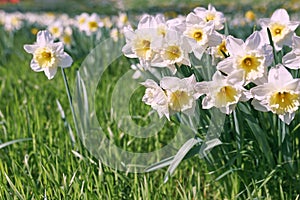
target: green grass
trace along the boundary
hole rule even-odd
[[[30,68],[31,55],[25,53],[22,45],[34,42],[35,38],[27,29],[18,30],[13,37],[0,29],[1,36],[0,87],[1,102],[0,107],[0,144],[25,138],[31,139],[0,148],[0,199],[156,199],[299,199],[300,189],[300,160],[300,133],[299,128],[300,120],[298,111],[295,119],[289,128],[289,133],[286,137],[286,143],[280,143],[277,137],[282,127],[274,116],[269,113],[252,112],[248,104],[239,104],[236,114],[243,117],[238,125],[232,115],[226,118],[223,134],[220,139],[224,143],[212,150],[208,157],[201,159],[196,156],[182,162],[174,174],[167,183],[163,184],[166,168],[154,172],[144,173],[128,173],[116,170],[105,165],[86,149],[76,134],[74,146],[57,107],[56,100],[60,102],[75,135],[75,130],[62,76],[59,71],[53,80],[49,81],[42,73],[35,73]],[[106,134],[117,146],[128,151],[137,152],[150,152],[160,148],[168,143],[178,129],[178,125],[174,122],[168,122],[159,133],[146,139],[140,139],[123,133],[118,128],[118,122],[112,117],[111,104],[111,97],[118,81],[130,68],[130,61],[124,57],[120,57],[107,68],[97,88],[95,106],[100,124]],[[148,125],[149,119],[145,117],[150,108],[140,102],[145,88],[139,88],[132,96],[129,106],[129,110],[135,122],[141,125]],[[88,52],[88,48],[69,52],[75,61],[72,67],[65,70],[72,90],[75,89],[75,81],[76,73]],[[143,5],[154,9],[159,1],[153,1]],[[139,11],[139,6],[134,7],[132,1],[128,1],[128,7],[132,6],[132,10]],[[77,41],[85,44],[85,40],[81,38]],[[203,127],[208,124],[209,120],[204,120]],[[203,128],[199,132],[204,134],[207,129]],[[236,125],[240,129],[240,133],[236,133]]]

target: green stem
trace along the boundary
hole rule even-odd
[[[77,135],[78,136],[79,136],[79,132],[77,124],[77,122],[74,109],[72,102],[72,98],[70,92],[70,90],[67,78],[65,73],[64,68],[61,67],[61,70],[64,81],[65,86],[69,102],[71,110],[72,115],[75,128]]]
[[[234,126],[237,138],[238,152],[239,152],[238,161],[238,165],[242,164],[241,163],[241,158],[240,154],[242,147],[242,136],[240,131],[239,124],[236,112],[236,110],[234,110],[233,113]]]
[[[282,160],[282,129],[285,127],[282,127],[282,123],[280,119],[279,118],[280,117],[276,117],[278,118],[278,129],[277,128],[278,132],[277,130],[278,138],[278,164],[281,164]]]

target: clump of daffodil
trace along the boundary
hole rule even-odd
[[[255,87],[250,90],[254,98],[252,102],[255,109],[265,112],[270,111],[273,113],[278,115],[281,120],[288,124],[294,119],[295,113],[298,109],[300,105],[300,79],[294,79],[287,69],[280,64],[275,67],[271,68],[268,75],[268,82],[261,85]]]
[[[57,68],[60,67],[64,68],[66,67],[70,67],[73,61],[70,55],[69,55],[65,52],[64,51],[64,46],[62,42],[54,42],[54,40],[52,36],[49,31],[45,30],[43,31],[39,31],[37,34],[37,42],[31,45],[24,45],[24,48],[27,53],[33,54],[33,57],[30,64],[32,69],[33,70],[37,72],[43,71],[47,77],[48,79],[52,79],[55,75],[57,71]]]

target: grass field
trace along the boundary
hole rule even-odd
[[[7,32],[0,26],[0,93],[1,97],[0,110],[0,199],[196,199],[300,199],[300,118],[298,109],[295,118],[289,127],[283,144],[277,136],[283,127],[271,113],[250,112],[250,106],[242,103],[238,106],[237,114],[245,117],[238,125],[232,115],[226,117],[223,132],[220,138],[223,144],[215,147],[205,159],[195,156],[182,162],[168,182],[164,183],[166,168],[146,173],[131,173],[118,170],[104,164],[88,151],[76,133],[62,75],[59,69],[54,79],[48,81],[43,73],[35,73],[30,68],[31,56],[23,50],[23,44],[31,44],[37,39],[31,32],[31,26],[23,28],[12,33]],[[179,127],[174,121],[167,122],[159,133],[146,139],[137,138],[123,133],[114,117],[114,113],[111,109],[112,94],[120,78],[130,70],[131,61],[124,56],[121,56],[105,69],[95,95],[95,107],[98,120],[106,135],[117,146],[130,152],[150,152],[164,146],[173,138]],[[40,1],[29,0],[15,6],[1,5],[6,11],[52,11],[65,12],[71,15],[85,11],[111,15],[118,14],[118,8],[129,12],[129,17],[144,12],[165,12],[171,15],[171,11],[186,13],[199,4],[206,7],[208,1],[149,1],[129,0],[120,5],[115,2],[101,2],[103,6],[95,7],[100,2],[94,1],[84,4],[79,1],[67,1],[56,5],[63,6],[70,4],[70,8],[50,6],[46,8]],[[256,12],[267,17],[279,6],[284,5],[297,17],[297,11],[288,6],[296,5],[297,1],[279,2],[269,7],[260,6],[259,1],[241,1],[235,2],[221,1],[215,5],[229,17],[233,9],[239,9],[241,16],[248,10],[261,8]],[[88,38],[79,35],[74,39],[77,45],[67,51],[74,60],[72,67],[65,70],[72,92],[76,89],[76,75],[88,53],[96,44]],[[146,114],[150,111],[150,107],[143,104],[141,100],[145,88],[138,88],[131,97],[129,111],[137,124],[143,125],[148,124]],[[228,28],[232,34],[246,38],[253,28],[253,24],[239,27],[239,32],[233,27]],[[57,106],[57,99],[61,104],[75,137],[74,142]],[[124,42],[121,38],[113,48],[121,48]],[[16,143],[5,146],[10,140]],[[103,37],[109,37],[108,33],[103,33]],[[239,127],[239,134],[236,134],[236,127]],[[202,122],[207,125],[211,120]],[[111,49],[111,53],[119,49]],[[207,130],[199,130],[203,134]],[[25,140],[17,142],[18,138]],[[262,5],[268,5],[267,1]]]

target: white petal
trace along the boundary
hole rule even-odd
[[[245,42],[246,46],[246,48],[250,50],[254,50],[260,47],[261,41],[261,37],[260,32],[256,31],[254,32],[249,36]]]
[[[283,65],[291,69],[299,69],[300,67],[300,56],[297,56],[294,52],[290,52],[286,54],[282,59],[282,61]]]
[[[205,109],[209,109],[213,107],[214,106],[212,98],[209,96],[207,96],[203,98],[202,103],[202,108]]]
[[[261,102],[255,99],[253,99],[251,103],[254,107],[256,110],[264,112],[268,112],[269,110],[263,105],[259,103]]]
[[[160,82],[160,86],[164,89],[171,90],[177,90],[180,86],[180,84],[181,80],[179,78],[175,77],[163,77]]]
[[[290,21],[288,13],[285,9],[278,9],[272,14],[271,19],[273,21],[278,21],[284,23],[288,23]]]
[[[289,125],[292,120],[294,119],[295,115],[295,113],[287,113],[283,115],[279,115],[279,118],[288,125]]]
[[[297,49],[299,49],[300,47],[300,37],[295,35],[293,37],[293,47]]]
[[[54,40],[51,34],[48,30],[43,30],[45,31],[39,31],[37,35],[37,44],[44,46],[50,43],[53,43],[54,41]]]
[[[28,53],[29,53],[33,54],[38,47],[39,49],[39,45],[24,45],[24,50]]]
[[[202,19],[198,17],[195,13],[189,13],[186,18],[186,23],[189,24],[199,24],[202,20]]]
[[[235,38],[232,36],[228,36],[226,40],[226,48],[231,55],[239,55],[240,53],[239,51],[243,49],[244,42],[243,41],[243,40]]]
[[[66,67],[70,67],[72,65],[73,61],[72,57],[66,53],[65,53],[59,58],[61,59],[59,63],[58,64],[59,66],[64,68]]]
[[[281,65],[277,65],[277,66],[270,69],[268,77],[268,82],[274,83],[280,86],[281,86],[290,81],[294,79],[293,78],[289,71],[283,66]]]
[[[234,70],[233,72],[229,74],[227,78],[227,82],[231,84],[232,85],[237,85],[242,86],[244,83],[244,70]]]
[[[293,79],[293,80],[289,82],[284,85],[284,89],[289,90],[295,91],[296,92],[300,92],[300,79]]]
[[[217,69],[227,74],[230,74],[234,69],[233,65],[234,59],[231,57],[229,57],[221,61],[217,64]]]
[[[44,71],[42,70],[44,69],[40,67],[37,62],[35,62],[32,58],[31,63],[30,65],[32,70],[36,72]]]
[[[209,37],[208,46],[213,47],[218,45],[221,44],[222,40],[222,37],[218,34],[211,34]]]
[[[133,58],[137,58],[137,55],[132,51],[132,47],[131,44],[127,44],[129,43],[125,44],[125,46],[123,46],[122,51],[126,57]]]
[[[140,84],[144,85],[145,87],[152,88],[158,88],[159,87],[157,83],[153,80],[152,79],[148,79],[144,82]]]
[[[254,97],[255,98],[259,100],[260,100],[264,99],[266,95],[267,95],[274,90],[274,88],[273,84],[268,84],[270,83],[262,85],[261,85],[254,87],[251,89],[250,90],[251,93]]]
[[[135,36],[135,34],[131,26],[126,26],[128,27],[125,27],[123,32],[127,42],[133,40],[133,39]]]
[[[271,20],[268,18],[261,18],[260,20],[259,18],[259,23],[263,28],[268,26],[270,24]]]
[[[57,67],[52,67],[54,68],[45,68],[44,71],[45,74],[49,80],[53,78],[54,78],[55,75],[57,71]]]
[[[201,94],[208,94],[210,90],[209,89],[209,82],[203,81],[204,82],[199,82],[195,84],[194,89]]]

